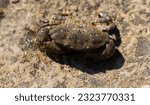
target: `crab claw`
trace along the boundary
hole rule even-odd
[[[102,23],[107,23],[112,22],[112,18],[107,14],[109,13],[102,12],[100,13],[99,13],[98,17],[99,15],[99,22]]]

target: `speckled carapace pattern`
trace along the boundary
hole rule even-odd
[[[130,87],[150,87],[150,0],[21,0],[17,3],[12,3],[11,0],[0,0],[0,87],[66,87]],[[72,21],[72,19],[80,19],[87,22],[88,21],[90,22],[97,17],[97,14],[102,11],[107,12],[112,18],[114,22],[117,26],[119,30],[121,38],[121,42],[118,53],[111,59],[109,61],[102,64],[98,62],[94,67],[84,66],[79,63],[75,62],[76,66],[70,66],[56,62],[32,46],[32,42],[31,40],[34,36],[35,32],[29,32],[29,29],[33,30],[37,30],[39,19],[44,14],[50,21],[53,17],[53,15],[61,14],[70,19],[66,21]],[[82,59],[79,60],[82,64]],[[59,16],[56,18],[60,18]]]
[[[104,46],[107,42],[108,44],[108,39],[109,39],[107,34],[98,30],[98,29],[95,28],[97,27],[92,27],[92,24],[91,26],[79,24],[73,23],[75,24],[65,24],[60,26],[56,28],[55,29],[51,34],[51,38],[57,43],[58,43],[63,46],[67,48],[73,49],[76,50],[87,50],[99,48],[102,46]]]

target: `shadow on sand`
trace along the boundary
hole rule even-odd
[[[47,55],[53,60],[61,64],[65,64],[69,65],[69,66],[80,70],[89,74],[93,74],[101,72],[105,73],[107,71],[121,68],[124,64],[125,60],[122,54],[117,50],[116,50],[115,54],[110,58],[106,60],[96,60],[93,58],[92,60],[91,58],[89,59],[85,58],[83,55],[69,55],[64,57],[61,55],[55,55],[51,53],[48,53],[47,51]]]

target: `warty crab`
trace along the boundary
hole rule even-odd
[[[58,25],[53,25],[48,23],[50,22],[46,19],[42,19],[42,24],[38,30],[37,33],[37,37],[36,42],[40,50],[44,52],[49,52],[58,55],[66,55],[66,56],[70,54],[81,54],[87,57],[94,57],[100,59],[107,59],[114,55],[115,52],[117,48],[115,44],[116,39],[115,35],[109,33],[112,32],[116,29],[116,25],[113,22],[111,17],[106,13],[101,13],[100,12],[98,21],[92,22],[88,24],[82,23],[82,22],[66,23]],[[101,28],[97,28],[95,25],[95,23],[104,23],[106,26],[103,25]]]

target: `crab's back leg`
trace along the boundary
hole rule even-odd
[[[114,55],[116,48],[116,47],[114,42],[111,38],[108,43],[106,45],[105,49],[102,54],[104,56],[102,57],[108,58],[112,56],[113,55]]]

